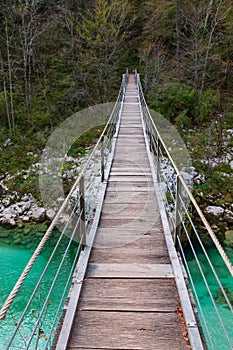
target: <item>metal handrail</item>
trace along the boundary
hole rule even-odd
[[[108,121],[103,130],[87,161],[81,171],[78,177],[47,230],[45,234],[11,292],[0,310],[0,323],[4,320],[8,311],[21,288],[25,280],[32,268],[34,264],[59,221],[62,215],[69,206],[73,208],[59,238],[52,254],[23,312],[19,321],[16,326],[7,348],[11,345],[28,311],[30,305],[41,283],[51,261],[62,238],[66,233],[68,226],[72,226],[72,230],[67,247],[61,262],[61,265],[66,258],[69,248],[74,237],[79,233],[79,243],[72,267],[72,270],[76,264],[79,254],[82,248],[86,243],[86,236],[91,225],[93,217],[95,214],[95,203],[88,204],[88,190],[95,192],[93,198],[97,199],[97,193],[101,185],[106,179],[105,169],[108,165],[108,157],[111,152],[111,140],[117,132],[128,78],[128,72],[122,76],[122,82],[118,97]],[[86,174],[92,165],[92,160],[97,153],[100,163],[99,173],[96,174],[98,185],[93,189],[89,183],[89,190],[86,189],[88,181]],[[29,348],[31,342],[36,330],[39,326],[40,320],[44,313],[47,303],[50,294],[57,279],[52,282],[51,288],[42,307],[40,314],[33,330],[26,348]],[[60,301],[60,308],[63,303],[67,290],[65,290]],[[70,284],[70,280],[73,274],[69,274],[68,280],[65,288],[67,289]],[[79,196],[75,196],[76,202],[73,206],[74,198],[74,193],[78,192]],[[52,330],[49,335],[52,336]]]
[[[223,248],[214,233],[197,203],[170,153],[164,141],[155,124],[145,100],[143,93],[139,74],[136,73],[135,77],[137,84],[142,116],[144,121],[145,131],[148,138],[148,142],[156,170],[158,184],[163,184],[162,188],[164,202],[170,228],[173,233],[173,241],[183,260],[200,314],[200,318],[208,344],[212,349],[216,349],[211,334],[211,330],[205,317],[201,300],[199,299],[194,280],[187,261],[186,252],[188,246],[193,256],[207,294],[216,316],[216,321],[219,325],[226,343],[233,350],[232,340],[221,313],[218,308],[212,291],[209,285],[198,256],[200,250],[202,253],[214,279],[215,283],[224,299],[226,306],[231,314],[233,311],[233,307],[212,262],[202,241],[194,221],[196,211],[196,216],[204,229],[208,233],[218,252],[222,258],[231,276],[233,276],[233,267]],[[162,167],[168,167],[173,169],[172,173],[169,177],[162,171]],[[183,239],[186,238],[187,248],[183,247]],[[195,242],[191,242],[194,237]],[[189,235],[193,232],[193,236]],[[191,205],[193,210],[190,210]]]

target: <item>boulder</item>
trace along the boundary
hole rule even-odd
[[[35,204],[32,204],[32,205],[29,212],[28,211],[28,215],[30,218],[31,219],[37,222],[41,222],[45,220],[46,218],[46,212],[44,208],[40,207]]]
[[[185,181],[187,185],[192,186],[193,182],[193,175],[187,172],[183,171],[180,172]]]
[[[205,175],[203,174],[199,174],[195,176],[194,179],[194,183],[197,184],[201,184],[205,182]]]
[[[229,210],[225,210],[224,215],[224,220],[229,224],[233,225],[233,212]]]
[[[217,206],[207,206],[205,210],[207,220],[213,221],[217,221],[223,218],[224,210],[224,208]]]
[[[16,226],[16,222],[12,217],[5,215],[7,216],[1,217],[0,218],[0,224],[10,226]]]

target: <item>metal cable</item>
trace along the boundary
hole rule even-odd
[[[204,324],[206,332],[212,348],[214,350],[214,346],[206,320],[201,304],[195,286],[191,273],[189,268],[185,254],[183,249],[182,244],[179,237],[177,237],[178,242],[182,258],[185,265],[185,268],[189,278],[189,280],[191,283],[191,284],[195,298],[199,308],[201,316],[202,316],[202,320]]]
[[[218,251],[221,256],[231,275],[233,278],[233,266],[227,255],[221,245],[219,241],[214,233],[205,217],[196,201],[181,174],[173,159],[168,150],[166,145],[159,132],[152,118],[145,100],[142,90],[139,73],[137,74],[136,79],[137,84],[140,98],[140,103],[144,105],[152,128],[154,132],[162,146],[167,156],[173,167],[176,174],[179,178],[183,187],[187,193],[189,198],[193,204],[200,218],[207,230]],[[145,113],[143,113],[144,119],[145,117]]]
[[[101,143],[101,141],[107,130],[110,124],[114,118],[118,108],[118,103],[123,101],[127,82],[128,78],[128,73],[123,75],[120,91],[118,95],[117,101],[115,105],[108,121],[100,137],[90,155],[86,163],[63,203],[54,218],[45,234],[25,268],[5,302],[2,307],[0,311],[0,322],[5,319],[7,312],[25,280],[36,260],[52,232],[52,231],[56,225],[61,214],[64,210],[71,196],[78,186],[81,178],[84,174],[91,161],[96,150]]]
[[[211,261],[203,244],[195,226],[192,220],[186,207],[185,206],[183,201],[181,197],[180,196],[180,200],[183,207],[190,223],[194,231],[202,250],[214,275],[219,286],[230,309],[233,314],[233,308],[230,301],[229,300],[219,278]],[[185,225],[183,222],[182,218],[182,214],[179,213],[180,219],[181,222]]]
[[[230,346],[232,346],[232,344],[227,331],[224,324],[221,316],[215,302],[211,291],[204,273],[200,263],[194,247],[189,236],[187,229],[182,220],[182,225],[183,227],[187,238],[191,249],[198,267],[203,280],[213,305],[219,321],[224,332],[227,340]]]

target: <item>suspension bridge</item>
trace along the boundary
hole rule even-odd
[[[123,77],[118,99],[100,138],[93,149],[87,162],[21,276],[0,311],[0,325],[9,326],[13,305],[20,302],[20,294],[32,268],[62,216],[67,218],[59,238],[41,275],[36,283],[12,328],[12,332],[1,349],[54,349],[58,350],[91,349],[161,349],[165,350],[200,349],[233,349],[232,320],[226,322],[225,311],[232,317],[233,309],[228,290],[221,280],[202,240],[201,232],[208,236],[225,265],[226,273],[233,277],[233,266],[200,209],[158,130],[145,101],[139,76],[126,73]],[[66,237],[66,246],[52,278],[47,282],[46,275],[51,273],[50,267],[63,238]],[[211,321],[206,317],[205,307],[196,290],[201,282],[211,305]],[[191,254],[200,276],[197,281],[190,268],[189,260]],[[214,338],[212,329],[217,323],[221,336],[221,345]],[[67,277],[64,284],[53,296],[60,274]],[[98,159],[98,171],[94,178],[91,170],[93,158]],[[70,251],[74,239],[77,243],[72,258]],[[223,308],[217,304],[217,296],[221,295]],[[67,259],[73,260],[68,272],[66,268]],[[208,277],[205,269],[208,264]],[[56,296],[56,302],[51,302]]]

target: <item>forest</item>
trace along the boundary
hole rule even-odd
[[[37,177],[29,176],[25,182],[19,172],[33,164],[45,145],[48,138],[57,125],[74,113],[89,106],[115,100],[120,84],[122,74],[128,68],[131,73],[136,67],[142,78],[143,87],[149,107],[160,113],[176,126],[185,141],[193,159],[193,163],[198,173],[204,176],[204,180],[195,185],[196,197],[200,203],[217,204],[229,209],[233,202],[233,94],[233,8],[231,0],[155,0],[149,1],[113,0],[0,0],[0,128],[0,180],[6,179],[5,183],[10,190],[22,193],[31,193],[39,200]],[[79,144],[79,153],[97,137],[94,131]],[[0,196],[5,197],[4,188],[0,188]],[[6,175],[16,174],[13,179]]]

